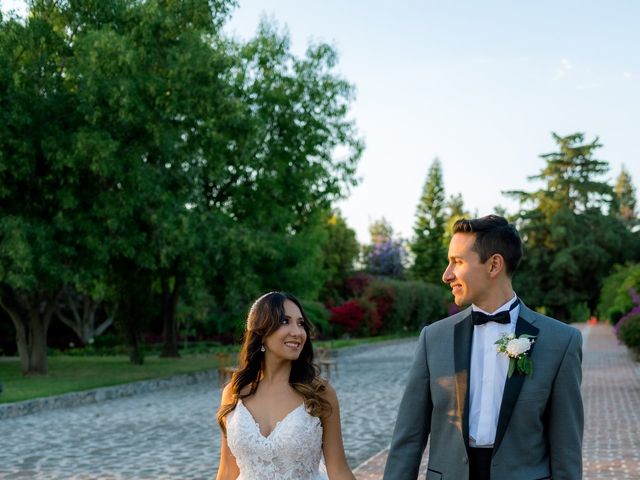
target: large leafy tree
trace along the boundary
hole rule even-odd
[[[533,192],[514,191],[506,193],[520,199],[522,207],[517,217],[525,245],[525,257],[515,280],[516,288],[526,301],[537,307],[543,308],[561,320],[579,320],[585,313],[595,308],[602,282],[615,263],[623,262],[637,253],[637,241],[622,224],[612,208],[614,197],[613,188],[602,178],[608,170],[608,163],[593,157],[600,145],[597,141],[585,142],[583,134],[577,133],[564,137],[553,134],[560,151],[540,156],[547,162],[540,173],[529,178],[543,182],[543,187]]]
[[[70,53],[63,34],[52,24],[35,15],[25,22],[12,18],[2,18],[0,26],[0,304],[10,317],[15,328],[23,373],[47,373],[46,334],[64,285],[74,277],[74,266],[81,260],[96,259],[89,246],[98,241],[100,228],[90,217],[77,218],[76,212],[88,198],[88,192],[79,191],[78,186],[90,173],[87,164],[77,164],[69,154],[78,113],[74,110],[73,94],[67,89],[63,65]]]
[[[0,102],[3,106],[0,145],[1,204],[0,229],[0,300],[16,326],[24,372],[46,372],[46,329],[66,289],[117,305],[116,321],[130,343],[132,361],[141,363],[140,330],[145,321],[139,306],[156,292],[161,300],[166,355],[176,355],[176,308],[185,284],[209,288],[220,311],[236,309],[263,288],[290,288],[314,297],[323,283],[321,249],[325,238],[321,214],[355,182],[354,171],[363,147],[347,114],[354,88],[335,74],[336,52],[325,44],[312,46],[302,60],[291,55],[287,37],[264,23],[256,38],[246,44],[236,44],[219,34],[231,2],[199,0],[157,2],[128,0],[44,1],[33,1],[28,20],[2,20],[0,35]],[[190,290],[190,298],[206,297]],[[336,158],[337,148],[347,153]]]
[[[79,157],[94,158],[99,150],[104,158],[99,172],[105,184],[112,187],[92,210],[109,224],[111,235],[117,235],[120,243],[109,248],[111,281],[125,285],[120,291],[126,295],[133,271],[145,281],[157,278],[159,284],[164,338],[163,356],[177,356],[175,314],[180,290],[187,278],[203,261],[197,257],[203,250],[197,241],[207,224],[188,208],[205,154],[223,150],[228,140],[227,132],[235,125],[232,92],[225,73],[233,66],[218,32],[228,10],[228,3],[191,0],[184,2],[76,2],[60,6],[59,15],[65,21],[73,54],[66,65],[67,84],[74,91],[81,119],[75,136],[78,144],[73,152]],[[121,307],[119,324],[130,344],[132,362],[141,363],[136,314]]]
[[[446,217],[446,201],[440,160],[436,158],[431,164],[419,203],[416,210],[416,219],[414,227],[414,238],[410,245],[414,257],[414,261],[411,271],[414,278],[439,285],[442,272],[446,263],[445,231]]]
[[[356,180],[355,169],[363,148],[352,121],[346,116],[354,94],[353,86],[335,73],[337,58],[335,50],[326,44],[311,45],[302,59],[292,55],[288,35],[267,22],[262,22],[255,38],[235,50],[240,65],[234,70],[233,81],[245,111],[242,124],[246,129],[226,150],[227,163],[223,173],[214,168],[204,172],[202,195],[197,207],[217,209],[234,222],[233,231],[234,244],[225,246],[227,253],[221,257],[211,285],[222,317],[229,315],[237,318],[252,297],[266,289],[288,289],[308,298],[315,298],[327,277],[322,265],[322,246],[327,238],[325,226],[326,212],[334,201],[345,196]]]

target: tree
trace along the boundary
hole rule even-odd
[[[70,162],[65,154],[69,147],[74,122],[77,116],[64,79],[62,65],[68,54],[62,35],[49,24],[35,17],[23,22],[13,18],[0,19],[0,165],[0,278],[0,305],[8,314],[15,328],[22,373],[47,373],[46,334],[65,283],[70,280],[79,254],[86,253],[87,235],[73,229],[74,215],[68,214],[79,202],[76,179],[83,177],[87,169]],[[92,224],[91,219],[85,218],[81,228]],[[65,183],[56,182],[59,177],[65,178]],[[54,164],[50,158],[55,155],[58,161]]]
[[[636,251],[638,242],[623,225],[611,209],[614,198],[613,188],[601,178],[608,170],[607,163],[592,157],[600,145],[597,140],[584,144],[584,135],[578,133],[564,137],[554,136],[560,151],[540,156],[546,163],[540,174],[528,178],[544,181],[544,186],[533,192],[512,191],[506,193],[521,200],[521,211],[516,217],[525,246],[525,257],[514,281],[516,288],[527,302],[536,307],[545,307],[549,313],[562,320],[580,320],[596,307],[602,282],[615,263],[625,263]]]
[[[136,302],[151,298],[157,285],[165,340],[164,355],[177,355],[176,312],[184,286],[211,286],[216,309],[236,313],[263,288],[294,288],[313,298],[324,281],[321,250],[325,237],[321,215],[355,183],[355,169],[363,147],[351,120],[346,119],[354,88],[335,73],[337,54],[327,44],[312,45],[303,59],[290,53],[288,38],[265,23],[254,40],[244,43],[231,41],[220,33],[232,2],[227,0],[59,2],[33,1],[28,19],[1,19],[0,38],[0,178],[0,303],[16,326],[24,372],[46,372],[46,330],[66,289],[118,306],[114,320],[129,342],[131,361],[141,363],[140,330],[149,322]]]
[[[624,223],[631,227],[636,224],[638,219],[636,209],[636,192],[630,175],[623,165],[616,182],[614,189],[618,205],[618,215]]]
[[[431,165],[416,212],[416,221],[414,227],[414,238],[410,246],[414,256],[414,263],[411,269],[413,277],[417,279],[439,285],[446,261],[447,251],[445,245],[445,195],[440,161],[436,157]]]
[[[255,38],[233,50],[240,63],[231,76],[244,111],[239,127],[246,128],[224,152],[226,168],[211,162],[203,174],[201,195],[195,207],[222,212],[232,223],[224,253],[218,257],[210,283],[217,305],[219,318],[229,318],[231,323],[243,314],[250,300],[267,289],[288,289],[307,299],[315,299],[327,277],[323,268],[322,247],[327,240],[326,213],[334,201],[344,197],[356,182],[355,169],[364,147],[352,121],[346,117],[354,94],[353,86],[335,73],[337,55],[334,49],[325,44],[311,45],[302,59],[291,54],[289,36],[278,31],[276,26],[263,21]]]
[[[62,322],[73,330],[81,341],[85,344],[92,342],[94,338],[100,335],[113,324],[114,317],[113,313],[106,310],[105,302],[101,298],[100,293],[88,294],[82,294],[76,291],[71,285],[67,285],[63,290],[61,300],[56,307],[56,315]],[[101,312],[105,312],[104,317],[99,316]]]
[[[356,238],[356,232],[348,226],[345,219],[338,210],[333,210],[326,221],[325,226],[328,236],[327,240],[322,249],[323,266],[328,275],[328,279],[323,287],[321,294],[321,299],[326,303],[330,303],[335,304],[339,303],[343,284],[354,269],[354,263],[357,258],[360,248],[359,244]]]
[[[470,214],[464,207],[464,201],[462,196],[460,193],[450,196],[447,202],[446,209],[447,207],[447,213],[444,239],[443,239],[445,247],[448,252],[448,246],[451,240],[453,227],[457,221],[463,218],[469,218]]]
[[[406,252],[404,244],[401,239],[393,239],[393,229],[389,222],[384,218],[373,223],[370,227],[371,245],[364,248],[365,265],[368,272],[374,275],[396,278],[403,278],[405,270]]]
[[[551,133],[558,146],[559,151],[541,155],[546,164],[540,173],[529,177],[530,180],[539,180],[545,183],[545,187],[532,193],[512,191],[507,193],[525,203],[535,203],[540,211],[549,218],[559,211],[565,208],[575,213],[581,213],[591,209],[600,209],[607,212],[614,197],[613,188],[600,178],[609,171],[608,163],[593,157],[595,151],[603,145],[598,143],[598,137],[589,143],[584,143],[584,133],[575,133],[564,137]]]

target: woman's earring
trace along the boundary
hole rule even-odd
[[[266,350],[264,344],[262,344],[260,350],[260,351],[264,353]]]

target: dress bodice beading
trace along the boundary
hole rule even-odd
[[[273,431],[266,438],[260,431],[259,425],[242,402],[238,401],[236,408],[227,415],[227,442],[240,470],[239,480],[326,480],[322,458],[322,426],[319,418],[310,415],[302,404],[291,412],[277,424]]]

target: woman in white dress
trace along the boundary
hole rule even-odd
[[[241,366],[223,391],[218,419],[222,432],[221,457],[216,480],[356,480],[346,461],[341,433],[339,406],[335,391],[327,381],[319,377],[313,362],[313,351],[310,339],[311,326],[299,301],[291,293],[271,292],[257,299],[249,311],[241,354]]]

